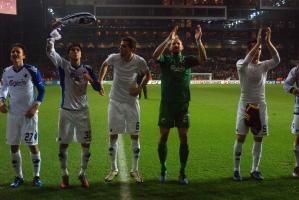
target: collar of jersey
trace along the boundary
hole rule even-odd
[[[183,56],[180,52],[179,54],[172,54],[173,58],[181,58]]]
[[[17,73],[21,71],[23,69],[24,65],[22,66],[18,69],[16,69],[13,65],[12,67],[13,71]]]
[[[78,68],[73,67],[73,65],[71,65],[71,68],[75,70],[79,69],[79,68],[83,67],[83,64],[81,63]]]

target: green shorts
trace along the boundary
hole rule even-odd
[[[158,125],[162,128],[171,128],[175,127],[180,128],[189,128],[190,125],[188,108],[189,106],[189,102],[170,103],[162,102],[161,101],[160,106],[159,120]]]

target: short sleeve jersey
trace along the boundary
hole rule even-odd
[[[137,79],[137,74],[145,72],[149,69],[146,62],[143,58],[138,55],[134,54],[133,55],[132,59],[128,62],[124,61],[119,53],[116,54],[113,54],[109,55],[107,59],[105,61],[109,66],[113,68],[113,81],[110,93],[110,98],[119,102],[127,102],[125,103],[134,102],[137,100],[137,97],[132,96],[129,94],[130,88],[136,85]]]

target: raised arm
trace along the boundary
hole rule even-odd
[[[52,62],[57,67],[61,66],[62,60],[61,56],[55,51],[55,41],[60,39],[62,38],[57,29],[54,29],[49,35],[49,37],[47,39],[47,44],[46,49],[47,55]]]
[[[200,25],[198,25],[195,31],[195,38],[198,50],[199,59],[199,63],[202,65],[206,62],[207,58],[206,52],[203,44],[201,40],[202,36],[202,30]]]
[[[105,93],[103,85],[104,78],[106,74],[108,68],[108,64],[106,61],[102,64],[99,74],[99,93],[102,97],[103,96],[105,95]]]
[[[242,62],[238,62],[238,66],[241,68],[243,66],[247,66],[253,59],[255,54],[256,54],[259,49],[262,42],[262,36],[261,38],[262,30],[263,29],[259,29],[257,36],[257,42],[254,47],[250,50]]]
[[[280,58],[278,52],[274,46],[271,41],[271,31],[270,27],[267,27],[266,32],[266,36],[265,41],[266,39],[266,45],[272,57],[272,58],[275,62],[276,63],[278,64],[280,62]]]
[[[171,31],[169,35],[155,50],[152,56],[153,58],[153,59],[157,60],[159,59],[161,55],[171,42],[175,37],[178,29],[178,26],[175,26],[172,31]]]

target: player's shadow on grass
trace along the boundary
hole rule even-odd
[[[149,197],[156,200],[161,199],[189,200],[206,199],[234,199],[238,200],[243,199],[249,200],[250,199],[270,199],[268,200],[278,199],[299,200],[299,179],[295,179],[291,177],[278,177],[280,178],[266,179],[262,182],[258,182],[249,178],[242,182],[236,182],[229,178],[215,179],[207,181],[193,181],[188,185],[180,185],[175,181],[170,181],[162,184],[155,180],[148,180],[142,185],[131,184],[131,192],[134,199],[146,199]]]
[[[82,188],[80,184],[78,183],[70,185],[70,187],[66,189],[60,189],[59,185],[48,185],[46,184],[40,188],[33,187],[31,182],[26,182],[21,186],[19,188],[13,189],[9,187],[9,183],[1,184],[0,193],[0,200],[5,200],[14,199],[14,200],[21,199],[23,200],[44,199],[48,200],[53,199],[57,200],[58,199],[73,199],[71,200],[80,199],[101,199],[110,200],[120,199],[120,195],[119,191],[121,191],[122,184],[118,182],[112,183],[106,183],[102,181],[97,182],[90,182],[91,186],[88,188]]]
[[[0,188],[0,199],[20,199],[24,200],[43,199],[49,200],[50,199],[99,199],[110,200],[123,199],[123,194],[128,193],[132,200],[146,200],[151,199],[155,200],[164,199],[180,200],[217,199],[234,199],[238,200],[243,199],[249,200],[254,199],[270,199],[268,200],[280,199],[297,200],[299,195],[299,180],[291,177],[277,177],[279,178],[267,179],[261,182],[258,182],[251,179],[241,182],[235,182],[230,178],[215,179],[206,181],[191,181],[189,185],[180,185],[174,180],[162,184],[155,180],[145,180],[145,182],[141,184],[136,184],[135,182],[131,182],[124,184],[116,181],[111,183],[106,183],[102,181],[96,182],[91,182],[91,187],[87,189],[81,188],[80,184],[71,185],[71,187],[62,191],[58,185],[45,185],[41,188],[34,188],[29,182],[17,189],[12,189],[5,185]]]

